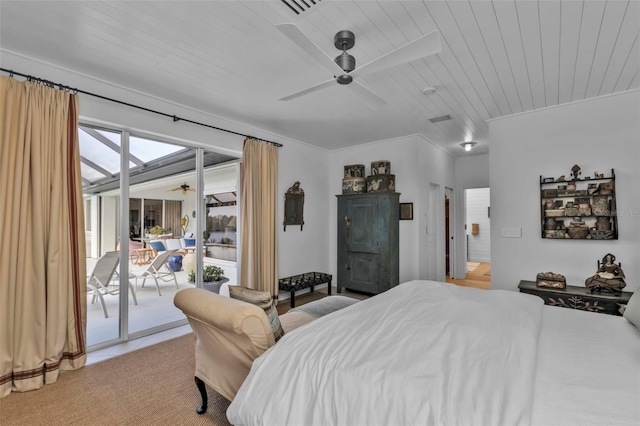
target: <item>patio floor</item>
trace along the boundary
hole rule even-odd
[[[138,304],[135,305],[131,296],[129,296],[129,334],[181,321],[186,324],[186,319],[183,313],[173,305],[173,299],[178,290],[195,286],[188,282],[186,271],[175,272],[178,284],[178,289],[173,280],[166,282],[160,281],[161,296],[159,296],[153,279],[148,279],[142,288],[142,280],[138,280],[136,295]],[[87,297],[87,347],[118,338],[119,331],[119,295],[105,295],[104,298],[109,317],[105,318],[99,299],[92,303],[92,292],[89,290]],[[214,264],[222,267],[229,282],[225,285],[233,285],[237,283],[237,273],[235,263],[208,258],[205,258],[205,264]],[[97,259],[87,258],[87,271],[91,271]],[[130,271],[135,272],[142,272],[144,268],[130,263]],[[135,289],[135,280],[131,279]]]

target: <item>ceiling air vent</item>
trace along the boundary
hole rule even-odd
[[[312,7],[320,2],[322,0],[281,0],[287,7],[297,15],[299,15],[303,12],[307,11]]]
[[[429,121],[433,123],[435,123],[443,121],[451,120],[452,118],[451,116],[447,114],[442,116],[430,118]]]

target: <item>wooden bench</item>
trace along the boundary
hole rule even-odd
[[[328,283],[328,294],[331,295],[331,289],[332,275],[318,272],[310,272],[307,273],[296,275],[279,279],[279,289],[285,291],[290,291],[291,296],[290,300],[291,308],[295,308],[295,292],[302,289],[309,288],[312,293],[314,290],[314,286],[326,283]]]

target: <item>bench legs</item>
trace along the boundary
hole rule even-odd
[[[208,399],[205,384],[201,379],[196,376],[195,378],[195,382],[200,393],[202,401],[202,405],[200,407],[196,408],[196,412],[199,414],[204,414],[206,411],[208,407]]]
[[[293,289],[291,290],[290,291],[290,308],[294,308],[295,306],[295,291],[297,291]],[[330,282],[329,280],[327,290],[328,288],[328,296],[332,294],[331,284],[331,280]],[[310,286],[310,292],[314,292],[314,286]]]

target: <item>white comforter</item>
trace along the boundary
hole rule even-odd
[[[496,290],[489,291],[466,288],[430,281],[412,281],[347,308],[321,318],[287,335],[254,362],[250,374],[227,411],[228,420],[235,425],[425,425],[429,424],[464,425],[517,425],[530,423],[537,343],[541,322],[542,299],[513,292]]]

